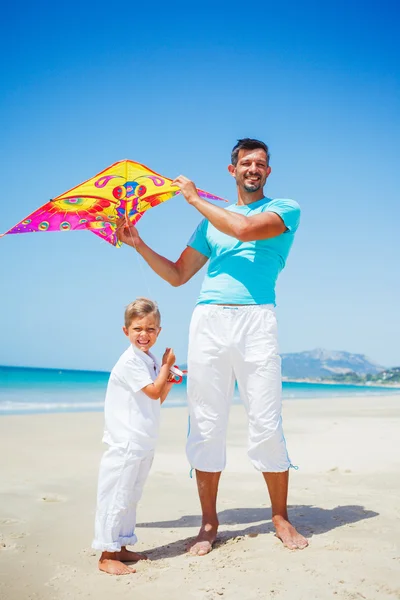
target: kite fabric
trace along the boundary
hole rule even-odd
[[[143,165],[129,160],[123,160],[112,165],[92,178],[51,200],[2,235],[41,231],[58,231],[86,229],[99,236],[114,246],[121,246],[116,233],[116,222],[124,216],[130,223],[135,224],[147,210],[154,207],[180,193],[179,189],[172,185],[172,180],[160,175]],[[226,201],[221,198],[198,189],[198,194],[208,200]]]

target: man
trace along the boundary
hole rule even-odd
[[[216,504],[220,475],[225,466],[225,442],[229,408],[236,379],[249,421],[249,456],[256,469],[262,472],[269,491],[272,508],[272,519],[277,535],[289,549],[303,549],[309,544],[288,521],[287,509],[288,475],[290,464],[281,422],[281,363],[278,353],[275,311],[275,285],[278,274],[285,265],[300,218],[300,207],[292,200],[270,199],[265,197],[263,189],[270,172],[268,146],[257,140],[246,138],[238,141],[232,152],[229,173],[235,178],[237,187],[237,203],[224,209],[211,204],[198,196],[195,184],[182,175],[174,181],[187,201],[204,217],[178,260],[174,263],[153,251],[140,237],[134,225],[119,232],[120,239],[135,248],[153,270],[174,287],[187,283],[209,260],[208,268],[190,326],[188,360],[188,401],[191,426],[187,444],[187,453],[190,464],[195,468],[203,517],[201,529],[190,550],[191,554],[204,555],[211,551],[218,527]]]

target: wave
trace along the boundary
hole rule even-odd
[[[46,412],[69,411],[100,410],[102,410],[104,406],[104,402],[95,403],[97,402],[27,402],[5,401],[0,403],[0,413],[17,412]]]
[[[0,386],[0,415],[19,414],[78,412],[102,412],[104,405],[105,390],[99,388],[97,384],[86,386],[81,385],[57,387],[41,382],[40,386],[23,387],[17,386]],[[346,398],[368,396],[377,396],[393,394],[399,395],[399,388],[386,388],[371,386],[329,385],[305,383],[283,383],[283,401],[304,400],[314,398],[325,399],[342,397]],[[174,388],[163,406],[164,410],[170,407],[181,407],[187,405],[186,394],[186,384]],[[233,400],[233,404],[239,404],[240,401],[237,388]]]
[[[95,412],[102,412],[104,408],[104,401],[99,402],[89,401],[72,402],[62,401],[45,402],[4,400],[0,402],[0,414],[17,414],[66,412],[82,412],[86,411]],[[173,407],[186,406],[186,402],[182,399],[173,399],[167,403],[164,408]]]

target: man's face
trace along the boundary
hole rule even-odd
[[[266,181],[272,169],[268,166],[266,153],[262,148],[254,150],[239,150],[237,166],[229,165],[228,169],[232,176],[236,179],[237,185],[245,191],[252,193],[257,192],[264,187]]]
[[[150,314],[143,317],[134,318],[128,328],[123,327],[123,331],[133,345],[147,354],[150,349],[155,343],[161,330],[157,317],[153,314]]]

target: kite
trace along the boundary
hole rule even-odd
[[[117,221],[124,216],[131,224],[136,224],[146,211],[179,194],[180,190],[172,184],[172,180],[160,175],[143,165],[129,160],[122,160],[112,165],[85,182],[49,201],[2,235],[30,232],[45,231],[88,230],[115,246],[121,246],[116,233]],[[198,189],[198,194],[206,200],[226,201],[219,197]]]

